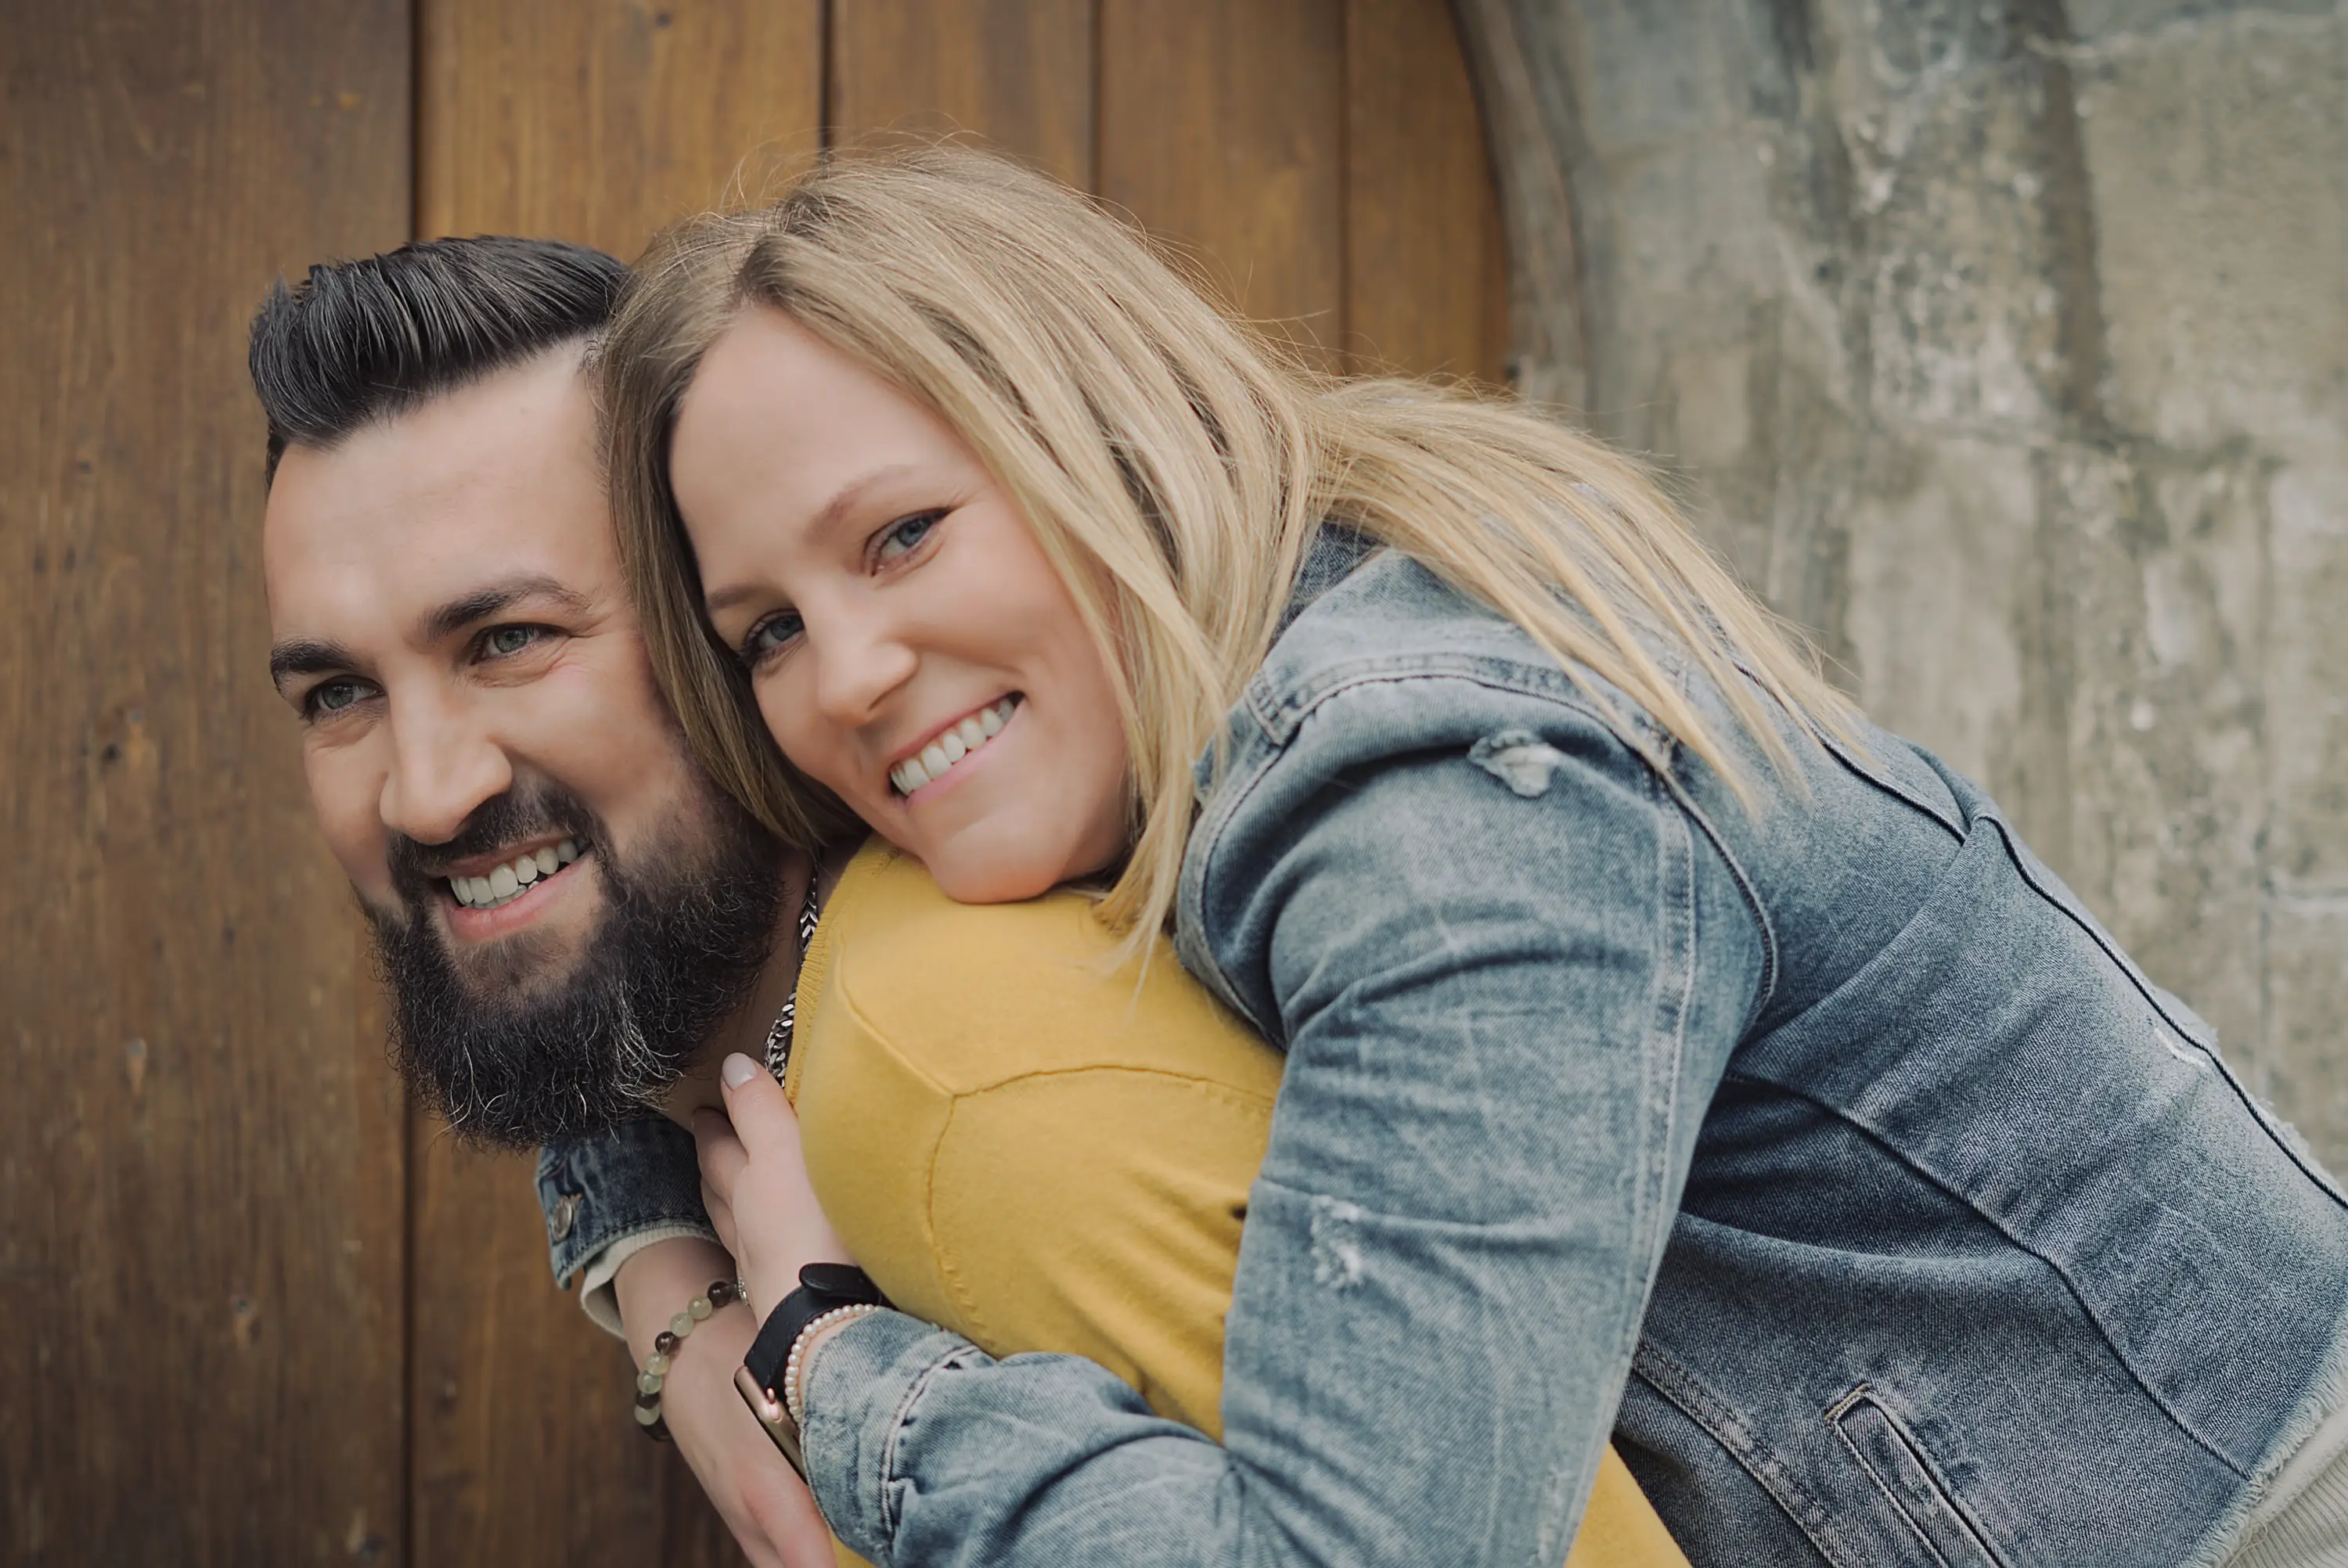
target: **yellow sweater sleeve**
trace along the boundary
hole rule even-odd
[[[998,1358],[1035,1350],[1082,1355],[1116,1372],[1160,1414],[1219,1438],[1223,1336],[1249,1190],[1267,1144],[1281,1060],[1189,979],[1163,943],[1145,969],[1112,967],[1114,945],[1078,895],[1059,894],[1016,906],[961,906],[945,899],[918,864],[876,844],[859,854],[829,906],[802,976],[791,1082],[814,1187],[850,1250],[900,1307],[963,1335]],[[1618,1456],[1609,1448],[1570,1562],[1571,1568],[1684,1568],[1684,1562]]]

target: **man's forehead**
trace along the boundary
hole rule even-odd
[[[399,616],[522,574],[546,577],[598,598],[617,579],[608,507],[596,466],[592,403],[574,360],[541,359],[446,394],[388,422],[361,429],[331,448],[289,447],[272,489],[264,523],[264,567],[279,630],[297,621],[305,634],[324,634],[311,621]]]

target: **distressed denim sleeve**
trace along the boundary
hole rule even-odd
[[[1224,1447],[1156,1418],[1112,1375],[1067,1357],[989,1358],[952,1337],[889,1313],[850,1326],[815,1358],[808,1385],[810,1478],[834,1530],[875,1563],[939,1564],[1504,1564],[1551,1568],[1564,1560],[1609,1432],[1705,1105],[1765,980],[1766,938],[1730,866],[1660,779],[1589,713],[1557,698],[1435,677],[1378,683],[1330,699],[1230,806],[1209,805],[1187,890],[1203,930],[1185,953],[1289,1052],[1267,1158],[1251,1194],[1225,1345]]]
[[[541,1150],[536,1178],[550,1244],[550,1260],[557,1284],[567,1290],[578,1275],[612,1244],[651,1229],[681,1227],[716,1241],[700,1196],[700,1176],[693,1136],[664,1117],[649,1116],[619,1124],[603,1132],[550,1143]]]

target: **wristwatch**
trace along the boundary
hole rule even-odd
[[[735,1378],[736,1387],[775,1445],[804,1480],[805,1467],[797,1424],[784,1403],[782,1381],[792,1350],[811,1324],[847,1307],[887,1307],[887,1299],[865,1271],[850,1264],[814,1263],[801,1268],[798,1286],[769,1312]]]

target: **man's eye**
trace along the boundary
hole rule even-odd
[[[943,513],[932,511],[906,518],[891,525],[883,532],[876,556],[878,560],[884,563],[901,557],[920,546],[942,518]]]
[[[366,694],[365,683],[350,679],[335,679],[321,682],[307,693],[304,702],[308,713],[314,717],[327,716],[345,710],[363,699]]]
[[[802,620],[795,611],[778,610],[758,620],[744,637],[740,656],[746,666],[754,669],[782,650],[798,636],[803,629]]]
[[[539,640],[541,633],[538,628],[520,625],[492,627],[484,635],[482,646],[485,651],[499,657],[508,657],[520,652]]]

